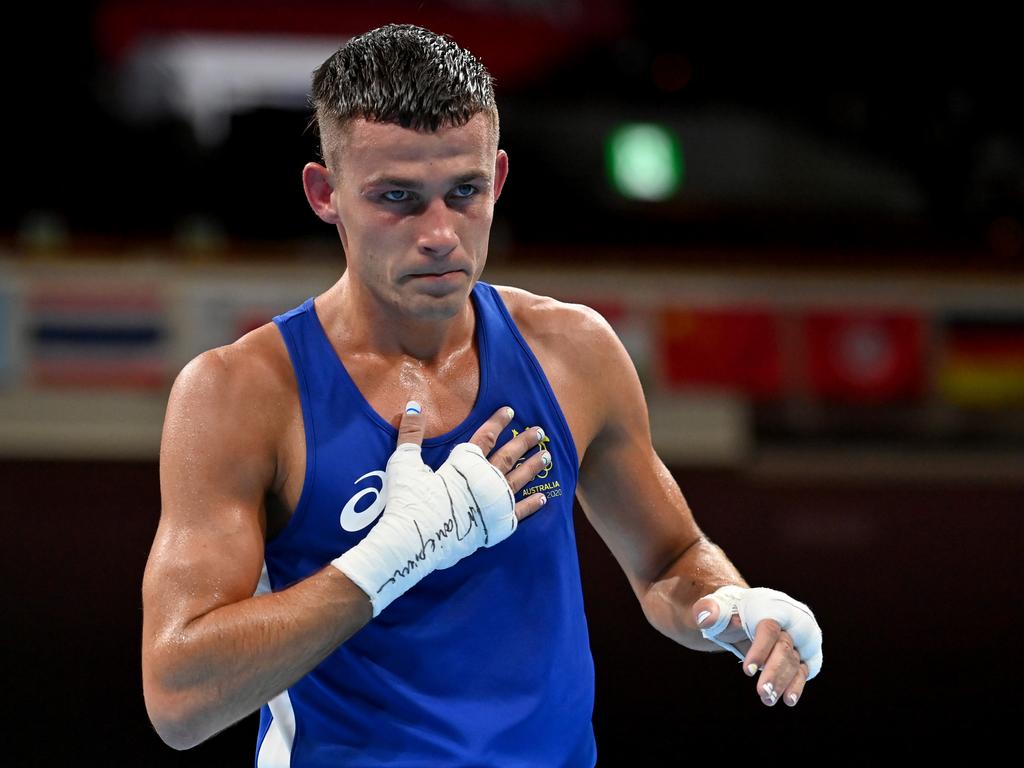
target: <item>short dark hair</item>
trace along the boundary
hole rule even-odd
[[[311,99],[322,142],[326,126],[342,127],[352,119],[361,118],[431,132],[443,127],[463,126],[479,112],[491,114],[497,132],[497,114],[492,77],[479,59],[446,35],[440,35],[418,26],[393,24],[378,28],[352,38],[321,65],[314,73]]]

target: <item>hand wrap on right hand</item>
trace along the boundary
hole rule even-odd
[[[420,446],[405,442],[398,446],[388,462],[383,491],[386,495],[386,507],[381,517],[362,541],[331,563],[370,596],[374,618],[390,603],[435,569],[448,568],[481,546],[490,547],[507,538],[516,530],[515,499],[508,482],[499,470],[489,463],[479,447],[470,443],[458,444],[436,473],[422,462]]]

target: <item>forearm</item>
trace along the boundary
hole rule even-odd
[[[366,595],[334,567],[328,567],[281,592],[261,595],[220,607],[150,639],[144,651],[144,684],[147,707],[157,730],[165,741],[178,749],[192,747],[251,713],[306,674],[371,619],[371,605]]]
[[[702,536],[684,551],[652,581],[641,597],[641,605],[648,620],[658,631],[677,642],[693,650],[712,651],[722,650],[719,646],[703,638],[694,621],[692,606],[698,600],[722,586],[730,584],[746,586],[746,582],[721,549]]]

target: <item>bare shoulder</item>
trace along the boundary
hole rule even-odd
[[[231,344],[209,350],[192,359],[180,372],[172,388],[171,401],[174,405],[185,402],[194,407],[208,405],[244,412],[254,410],[255,405],[270,404],[295,392],[295,379],[282,338],[271,322],[252,331]]]
[[[563,302],[512,287],[496,287],[514,321],[547,375],[569,424],[581,459],[593,441],[613,423],[619,421],[619,411],[641,413],[643,396],[632,361],[611,326],[597,311],[584,305]]]
[[[563,302],[550,297],[534,294],[519,288],[507,286],[495,286],[519,329],[536,353],[550,352],[562,359],[569,359],[588,369],[603,364],[609,356],[616,357],[621,346],[615,332],[601,314],[586,305]]]
[[[187,468],[203,462],[212,469],[219,468],[220,477],[234,476],[255,495],[270,487],[277,487],[283,480],[285,436],[300,410],[295,379],[286,348],[278,330],[270,323],[251,332],[234,343],[202,353],[187,364],[178,376],[170,392],[161,445],[161,463],[172,477],[171,467]]]

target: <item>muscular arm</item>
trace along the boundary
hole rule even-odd
[[[548,375],[571,428],[581,459],[577,494],[583,510],[624,571],[652,626],[688,648],[713,651],[720,647],[702,638],[692,617],[692,603],[723,585],[746,583],[722,551],[702,535],[677,484],[654,451],[651,440],[646,401],[632,361],[607,322],[596,312],[584,306],[566,304],[505,286],[502,295]]]
[[[273,387],[274,374],[260,358],[227,349],[204,354],[186,367],[175,384],[168,405],[160,458],[162,514],[143,580],[143,685],[147,708],[158,733],[171,746],[188,749],[254,711],[306,673],[372,618],[368,596],[336,569],[329,566],[284,591],[253,597],[262,570],[265,518],[262,502],[278,471],[275,431],[279,429],[282,407],[288,405],[287,389]]]
[[[588,379],[589,408],[599,416],[581,465],[578,493],[584,512],[623,569],[650,623],[663,634],[692,649],[715,651],[720,647],[702,638],[692,617],[692,603],[725,584],[746,584],[722,550],[702,534],[678,486],[652,447],[646,402],[632,362],[611,329],[596,313],[582,320],[581,330],[588,340],[576,347],[586,349],[590,359],[582,364],[597,369]]]
[[[752,610],[760,619],[745,625],[722,599],[700,599],[726,585],[737,585],[728,600],[743,600],[751,591],[724,553],[701,533],[680,490],[652,447],[645,399],[632,362],[611,328],[596,312],[585,307],[569,305],[510,288],[502,288],[503,297],[547,373],[571,428],[582,461],[577,492],[586,515],[623,569],[650,623],[665,635],[692,649],[718,651],[718,641],[743,654],[745,674],[757,677],[757,692],[768,707],[780,700],[793,707],[800,698],[811,667],[820,668],[820,631],[808,607],[779,592],[771,597],[771,610]],[[715,627],[715,643],[705,640],[697,627],[698,616],[704,628]],[[802,648],[797,649],[787,627],[797,628]],[[730,611],[724,628],[717,623],[722,609]]]

